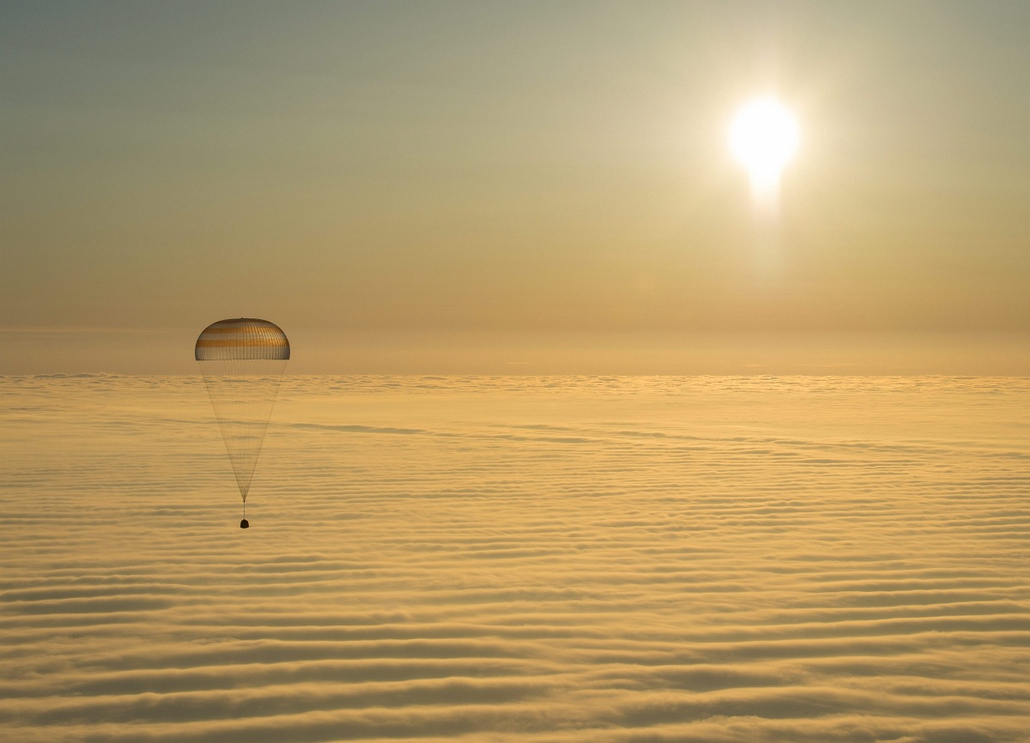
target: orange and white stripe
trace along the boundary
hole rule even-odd
[[[290,345],[284,332],[275,324],[264,320],[252,318],[240,318],[218,321],[205,328],[198,338],[195,349],[195,358],[199,361],[250,360],[286,360],[290,358]]]

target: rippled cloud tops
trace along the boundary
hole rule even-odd
[[[248,503],[252,529],[237,529],[238,494],[200,378],[88,376],[0,378],[0,737],[10,741],[233,742],[413,739],[421,741],[1020,741],[1030,718],[1030,588],[1028,581],[1030,383],[1019,379],[308,377],[285,381]]]

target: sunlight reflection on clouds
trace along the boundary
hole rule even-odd
[[[249,505],[253,529],[237,529],[238,498],[200,379],[99,376],[0,379],[2,530],[0,728],[6,739],[25,741],[312,741],[381,739],[603,741],[1021,740],[1030,711],[1027,505],[1029,382],[1015,379],[883,378],[575,378],[316,377],[288,379],[271,425]]]

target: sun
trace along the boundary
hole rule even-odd
[[[756,191],[765,191],[776,187],[783,169],[796,152],[800,141],[799,128],[795,116],[773,97],[754,99],[744,106],[734,119],[729,132],[729,143],[732,154],[749,172],[752,184]]]

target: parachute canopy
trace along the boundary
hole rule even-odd
[[[289,341],[281,329],[271,322],[253,318],[239,318],[219,321],[207,327],[198,338],[195,349],[195,357],[200,366],[245,507],[247,497],[271,412],[290,351]]]
[[[288,360],[290,356],[290,345],[284,332],[276,324],[251,317],[219,321],[210,325],[200,335],[195,346],[195,357],[197,361],[248,360]]]

